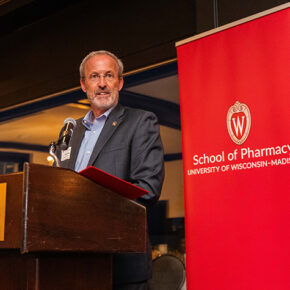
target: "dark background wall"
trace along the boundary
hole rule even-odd
[[[82,58],[91,50],[105,49],[110,50],[120,56],[124,62],[126,72],[171,59],[176,58],[175,42],[185,38],[227,23],[240,19],[287,2],[275,0],[254,0],[250,1],[234,0],[175,0],[121,1],[115,2],[109,1],[69,0],[33,0],[11,0],[0,6],[0,56],[1,60],[0,71],[0,109],[78,86],[79,82],[78,67]]]

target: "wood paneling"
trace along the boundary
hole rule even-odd
[[[79,79],[78,68],[82,58],[91,50],[106,49],[115,53],[123,59],[127,71],[142,67],[176,57],[174,42],[195,33],[195,23],[194,2],[190,0],[156,1],[151,0],[143,2],[125,1],[110,2],[102,1],[85,1],[78,1],[69,7],[9,34],[0,37],[0,53],[1,57],[0,78],[0,108],[15,104],[74,87],[79,85]]]

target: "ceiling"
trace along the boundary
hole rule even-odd
[[[126,106],[153,111],[159,119],[161,127],[161,134],[166,154],[181,155],[181,140],[178,83],[176,58],[175,42],[196,34],[264,10],[285,2],[285,0],[238,1],[224,0],[166,1],[166,11],[163,1],[141,2],[118,2],[114,3],[85,0],[0,0],[0,53],[1,57],[0,78],[0,149],[5,150],[6,148],[38,150],[44,152],[50,142],[56,139],[66,117],[78,118],[84,115],[89,108],[84,95],[78,86],[78,78],[77,67],[83,54],[96,49],[116,49],[115,53],[120,56],[129,72],[125,76],[125,84],[120,96],[120,102]],[[137,73],[132,71],[141,68]]]

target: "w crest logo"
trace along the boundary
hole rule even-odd
[[[227,126],[229,134],[233,142],[239,145],[243,144],[247,138],[250,130],[251,124],[251,117],[249,108],[244,104],[237,101],[228,111],[227,118]]]

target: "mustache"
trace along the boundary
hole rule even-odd
[[[109,90],[105,90],[99,89],[95,91],[94,92],[95,95],[102,93],[106,93],[110,94],[112,92]]]

